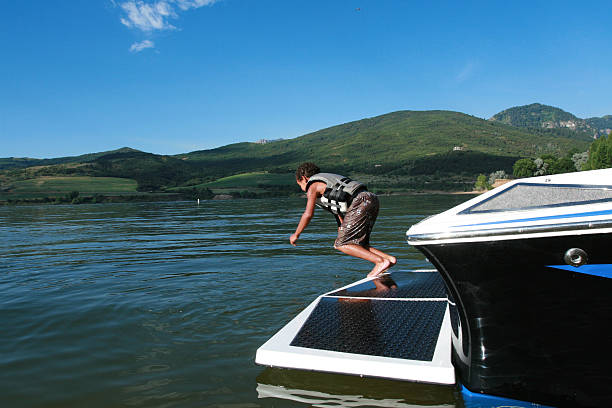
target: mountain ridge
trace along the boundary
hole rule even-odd
[[[485,153],[506,156],[526,156],[541,153],[561,154],[573,145],[586,146],[591,139],[587,135],[573,134],[564,134],[544,129],[535,134],[503,124],[488,121],[458,112],[437,110],[433,111],[399,111],[333,126],[295,138],[262,145],[245,142],[228,145],[215,149],[202,150],[176,155],[184,160],[209,164],[223,160],[237,160],[257,156],[276,160],[282,164],[294,164],[306,158],[327,165],[336,166],[340,163],[347,163],[351,157],[359,159],[361,165],[392,164],[428,155],[445,153],[454,149],[479,151]],[[303,154],[294,155],[298,151]]]
[[[536,103],[519,106],[506,109],[492,116],[488,121],[501,122],[516,127],[528,129],[534,128],[557,129],[568,129],[577,132],[581,132],[597,138],[604,134],[609,134],[612,127],[612,115],[606,115],[602,117],[595,117],[584,119],[579,118],[573,114],[565,111],[557,107]]]
[[[36,166],[41,166],[58,164],[79,163],[89,162],[105,155],[116,153],[124,153],[138,151],[139,150],[128,147],[123,147],[121,148],[107,151],[90,153],[74,156],[65,156],[54,158],[45,158],[45,159],[26,157],[12,157],[0,158],[0,170],[14,168],[24,168]]]
[[[420,111],[402,110],[333,126],[290,139],[279,140],[269,143],[241,142],[210,149],[172,155],[160,155],[127,148],[78,156],[50,159],[0,159],[0,187],[10,191],[10,180],[52,176],[122,177],[137,180],[139,191],[163,191],[167,189],[199,186],[223,177],[250,172],[290,173],[303,161],[314,161],[324,170],[346,174],[394,175],[404,177],[439,177],[460,179],[465,183],[479,173],[487,173],[498,170],[512,171],[512,164],[521,157],[536,157],[546,154],[561,156],[571,151],[585,151],[593,139],[586,133],[564,128],[515,127],[498,120],[487,120],[459,112],[440,110]]]

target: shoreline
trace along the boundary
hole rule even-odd
[[[123,195],[106,196],[101,200],[93,201],[85,197],[81,197],[77,202],[61,201],[42,197],[38,198],[11,199],[11,198],[0,200],[0,206],[23,205],[49,205],[76,204],[80,205],[87,204],[120,203],[137,202],[157,202],[180,201],[196,201],[197,199],[193,199],[170,194],[166,196]],[[481,191],[454,191],[431,190],[427,191],[404,191],[388,193],[379,193],[378,196],[426,195],[436,194],[439,195],[478,195],[484,193]],[[250,196],[251,197],[237,196],[229,194],[217,194],[212,197],[200,199],[200,201],[215,200],[259,199],[275,198],[270,195],[266,194]],[[281,196],[274,196],[277,198],[285,198],[296,197],[295,195],[285,195]],[[296,196],[305,199],[305,195],[301,194]]]

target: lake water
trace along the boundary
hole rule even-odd
[[[188,202],[0,207],[0,396],[3,407],[285,407],[356,405],[367,406],[463,406],[457,388],[337,375],[266,368],[254,364],[255,350],[320,294],[362,278],[372,268],[370,263],[343,255],[332,248],[337,228],[331,215],[319,210],[295,248],[289,245],[288,237],[295,229],[305,203],[301,198],[286,199]],[[428,216],[465,201],[469,196],[453,195],[381,196],[381,211],[372,236],[373,245],[399,258],[396,270],[430,267],[422,255],[406,244],[405,233],[409,226]]]

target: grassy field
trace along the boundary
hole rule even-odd
[[[22,194],[29,195],[58,194],[68,193],[72,191],[77,191],[82,194],[105,193],[109,194],[132,193],[137,193],[137,182],[131,179],[107,177],[93,177],[83,176],[75,177],[46,176],[33,179],[16,181],[11,183],[9,193],[18,195]]]
[[[382,193],[393,191],[400,192],[431,189],[435,190],[464,191],[471,190],[474,180],[452,179],[446,177],[431,180],[427,177],[415,178],[405,176],[385,175],[347,174],[351,177],[368,185],[370,191]],[[294,192],[298,194],[299,190],[295,182],[295,177],[293,173],[280,174],[263,172],[250,172],[222,178],[215,181],[198,185],[197,188],[208,188],[216,194],[227,194],[237,191],[247,191],[255,193],[263,193],[272,186],[280,186],[295,187]]]
[[[248,173],[244,173],[222,178],[211,182],[202,184],[196,187],[204,188],[204,187],[216,190],[219,189],[251,189],[259,187],[257,186],[278,185],[289,186],[295,184],[295,177],[293,173],[280,174],[263,172],[252,172]]]

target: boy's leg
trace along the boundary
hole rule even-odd
[[[367,192],[361,192],[354,200],[343,220],[342,224],[339,229],[337,238],[334,247],[339,250],[349,255],[370,261],[376,265],[367,276],[376,276],[381,274],[388,268],[396,263],[395,258],[369,246],[369,240],[372,229],[378,214],[379,208],[378,198],[374,194]]]
[[[391,266],[391,262],[386,258],[378,255],[361,246],[354,244],[344,244],[346,245],[336,246],[335,248],[348,255],[360,258],[371,262],[375,264],[374,268],[372,270],[367,276],[377,276],[383,273],[387,269]]]
[[[395,257],[387,254],[371,246],[367,249],[371,252],[375,254],[388,260],[390,260],[389,261],[391,265],[389,266],[393,266],[395,265],[397,261]]]

